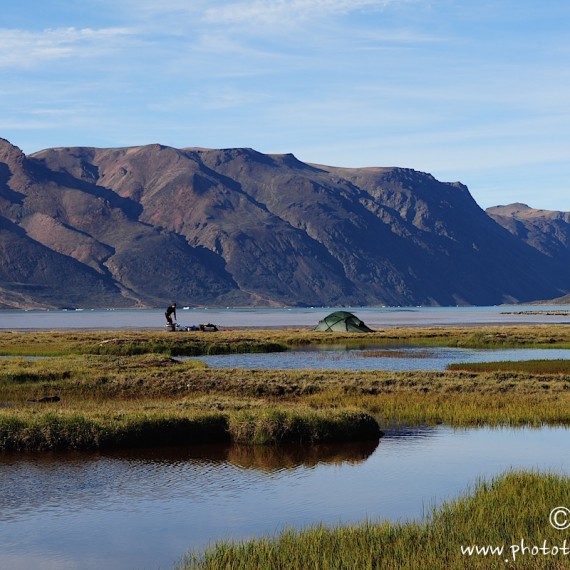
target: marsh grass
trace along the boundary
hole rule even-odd
[[[374,417],[380,425],[446,424],[457,427],[487,425],[570,425],[570,375],[563,374],[498,371],[477,373],[460,371],[426,372],[278,370],[208,369],[203,363],[190,360],[179,361],[169,356],[152,354],[128,356],[81,354],[37,360],[5,357],[0,373],[0,417],[10,421],[23,420],[33,427],[33,434],[46,433],[36,427],[38,417],[53,412],[90,422],[92,443],[70,443],[68,447],[117,445],[122,446],[136,439],[154,441],[149,432],[186,430],[182,416],[191,419],[199,415],[222,412],[231,428],[226,428],[233,441],[263,443],[290,441],[312,442],[356,438],[367,432],[366,421],[354,415],[343,423],[338,419],[347,409],[351,413],[361,412]],[[123,435],[114,418],[122,418],[127,433],[139,434],[130,439]],[[12,436],[14,442],[33,442],[35,437],[18,434]],[[87,442],[87,436],[73,436],[68,429],[70,441]],[[44,397],[61,399],[56,403],[39,403]],[[60,444],[40,443],[37,449]],[[61,431],[62,427],[53,418],[49,421]],[[7,444],[14,448],[27,447],[21,443]],[[163,441],[176,440],[177,436],[167,436]],[[57,442],[57,438],[50,435],[47,440]]]
[[[0,332],[0,354],[15,356],[37,355],[42,356],[57,356],[84,353],[125,356],[151,353],[172,356],[189,356],[238,352],[264,352],[281,351],[293,347],[328,344],[367,347],[374,345],[379,347],[411,345],[418,346],[450,346],[480,348],[513,348],[520,347],[549,348],[570,348],[570,330],[563,325],[511,325],[475,328],[471,327],[427,327],[389,328],[366,334],[354,333],[321,333],[310,329],[252,330],[247,329],[220,331],[215,333],[189,332],[168,333],[163,331],[87,331],[65,332],[54,331],[12,332]]]
[[[260,332],[230,331],[215,333],[192,332],[176,333],[167,333],[163,331],[123,331],[117,332],[95,331],[51,332],[30,332],[22,333],[0,332],[0,354],[7,356],[60,356],[74,354],[91,354],[125,356],[133,356],[147,354],[158,354],[170,356],[191,356],[213,354],[260,352],[273,352],[287,350],[287,339],[296,338],[288,334],[282,342],[279,335],[271,332],[264,334]]]
[[[170,355],[186,344],[212,343],[220,351],[266,346],[279,347],[322,341],[324,336],[311,331],[236,331],[216,334],[127,332],[118,337],[105,333],[53,333],[53,347],[70,351],[68,355],[37,359],[10,357],[0,360],[0,415],[4,431],[4,448],[100,447],[172,440],[208,438],[207,431],[196,428],[203,418],[223,417],[225,436],[239,442],[270,443],[288,441],[310,442],[357,438],[379,427],[369,422],[372,415],[380,424],[446,424],[457,427],[480,425],[570,425],[570,378],[564,362],[543,361],[523,365],[520,371],[511,363],[494,363],[489,371],[469,370],[426,372],[209,369],[203,362],[176,359]],[[495,330],[458,329],[453,332],[439,329],[388,331],[373,334],[378,342],[401,346],[411,339],[416,346],[419,337],[428,342],[486,340],[557,345],[570,339],[566,327],[514,328]],[[0,333],[0,347],[21,347],[24,338],[30,349],[48,346],[51,336],[43,333]],[[324,335],[334,342],[362,342],[362,335]],[[95,354],[100,346],[128,347],[125,353]],[[156,339],[171,344],[160,353],[145,352]],[[221,437],[218,424],[204,420],[216,439]],[[130,354],[139,341],[145,347],[141,354]],[[39,403],[45,398],[60,398],[57,402]]]
[[[140,412],[129,414],[124,413],[106,417],[100,414],[60,410],[24,415],[13,415],[6,413],[0,415],[0,450],[33,450],[105,449],[112,448],[168,445],[215,441],[228,441],[227,420],[223,415],[203,413],[190,416]]]
[[[59,408],[44,410],[28,410],[24,414],[0,409],[0,450],[32,450],[104,449],[134,447],[154,447],[158,446],[218,442],[231,442],[264,445],[287,443],[304,443],[311,444],[354,440],[358,441],[379,440],[381,433],[378,424],[369,414],[357,411],[316,410],[300,408],[260,408],[254,412],[229,410],[222,412],[212,412],[180,410],[148,406],[146,410],[124,408],[119,412],[116,408],[111,415],[95,406],[81,412]]]
[[[381,434],[378,424],[371,415],[362,412],[346,410],[317,410],[306,409],[302,411],[298,410],[294,413],[288,410],[275,408],[267,410],[241,410],[229,416],[229,431],[232,436],[232,440],[238,443],[270,444],[279,443],[305,443],[310,444],[332,442],[378,440]]]
[[[555,359],[551,360],[506,361],[474,363],[456,363],[448,365],[447,369],[454,371],[481,372],[495,372],[499,371],[520,372],[531,374],[561,374],[570,375],[570,360],[564,359]]]
[[[432,569],[501,569],[508,567],[527,569],[560,569],[569,567],[570,555],[552,555],[515,552],[510,546],[521,545],[521,539],[528,546],[562,546],[567,533],[554,529],[549,523],[549,513],[555,506],[570,505],[570,479],[559,475],[522,472],[511,472],[487,482],[480,481],[472,492],[430,511],[424,521],[397,524],[370,521],[356,525],[332,527],[318,526],[300,530],[288,530],[276,536],[238,542],[220,542],[201,552],[190,552],[177,566],[178,570],[251,570],[304,570],[308,568],[335,570],[348,569],[417,570]],[[501,555],[463,554],[461,549],[472,545],[504,547]]]

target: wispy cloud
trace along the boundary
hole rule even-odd
[[[486,168],[490,182],[503,167],[509,175],[535,168],[537,180],[517,178],[517,184],[531,187],[555,187],[550,160],[562,165],[568,155],[570,77],[567,64],[570,42],[565,24],[570,16],[570,2],[553,0],[545,11],[533,0],[463,2],[459,0],[168,0],[83,0],[80,11],[64,1],[28,17],[25,2],[11,2],[0,27],[0,115],[1,135],[31,149],[58,144],[124,145],[158,141],[175,146],[251,146],[265,152],[293,152],[304,160],[343,165],[400,165],[430,171],[447,179],[481,180]],[[511,184],[505,174],[503,186]]]
[[[209,8],[204,12],[203,19],[207,22],[221,24],[276,25],[282,25],[296,21],[302,21],[318,17],[350,13],[355,11],[385,8],[389,4],[403,2],[407,0],[263,0],[259,0],[251,2],[229,2],[223,5]]]
[[[19,66],[28,67],[48,61],[65,59],[72,57],[88,57],[99,56],[112,50],[121,41],[126,37],[130,36],[134,33],[126,28],[113,28],[93,29],[89,28],[77,29],[73,27],[68,28],[48,29],[39,32],[15,29],[0,29],[0,67],[11,67]]]
[[[182,14],[186,13],[205,22],[220,24],[237,23],[280,23],[311,18],[347,14],[353,12],[377,10],[382,9],[391,4],[408,4],[420,0],[194,0],[190,2],[186,0],[170,0],[167,4],[161,0],[124,0],[127,5],[137,7],[137,12],[135,16],[144,18],[150,16],[155,17],[159,14],[166,15],[172,13]]]

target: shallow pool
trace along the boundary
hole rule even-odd
[[[454,363],[549,359],[570,359],[570,349],[480,349],[437,347],[390,347],[368,346],[360,348],[338,348],[323,346],[317,348],[292,350],[284,352],[216,355],[191,358],[204,361],[211,367],[222,367],[256,369],[303,369],[382,370],[402,371],[419,370],[445,370],[448,365]]]

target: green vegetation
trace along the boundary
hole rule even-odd
[[[321,526],[300,530],[288,530],[278,536],[240,542],[221,542],[210,547],[203,553],[189,553],[178,566],[179,570],[250,570],[272,570],[277,569],[304,570],[308,568],[339,570],[348,568],[394,570],[415,570],[448,568],[499,569],[512,567],[520,569],[562,569],[570,566],[570,544],[566,543],[567,553],[562,550],[567,533],[553,528],[549,523],[549,515],[552,509],[561,505],[570,505],[570,478],[549,474],[511,472],[490,482],[479,482],[473,493],[447,503],[431,512],[424,522],[395,524],[379,522],[367,522],[358,525],[329,528]],[[461,551],[474,546],[503,548],[503,553],[470,555]],[[536,546],[549,548],[542,551],[532,549]]]
[[[287,344],[274,340],[278,335],[228,331],[213,334],[201,332],[185,332],[171,333],[152,331],[132,331],[110,332],[85,331],[71,332],[40,332],[25,333],[0,332],[0,354],[12,356],[58,356],[76,354],[94,354],[122,356],[128,356],[148,354],[159,354],[173,356],[191,356],[212,354],[260,352],[273,352],[287,350]]]
[[[208,412],[201,411],[183,412],[148,410],[142,412],[123,408],[122,412],[107,416],[96,411],[82,412],[58,410],[39,413],[15,414],[5,413],[0,416],[0,450],[37,450],[102,449],[128,447],[171,445],[229,441],[250,444],[270,444],[294,442],[311,444],[334,441],[377,439],[381,436],[378,425],[372,417],[364,413],[351,411],[319,411],[298,408],[293,410],[263,408],[252,411]]]

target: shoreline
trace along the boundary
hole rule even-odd
[[[377,331],[402,327],[461,327],[556,324],[570,324],[570,306],[561,306],[537,308],[531,305],[503,305],[490,307],[378,307],[314,308],[245,308],[241,309],[213,308],[195,308],[179,311],[177,321],[182,326],[193,326],[203,323],[212,323],[222,330],[274,330],[311,329],[322,319],[335,310],[346,310],[354,314],[371,328]],[[33,311],[0,310],[0,331],[28,332],[45,330],[62,331],[164,331],[164,312],[160,309],[117,309],[113,310]]]

